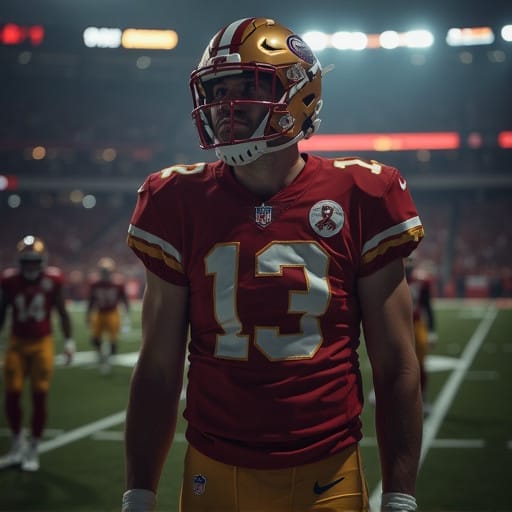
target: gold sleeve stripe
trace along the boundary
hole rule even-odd
[[[153,258],[162,260],[166,265],[175,270],[181,273],[185,273],[184,272],[183,266],[173,258],[165,253],[160,247],[156,247],[149,245],[143,241],[137,239],[130,235],[128,235],[127,243],[129,247],[147,255]]]
[[[395,225],[379,233],[374,236],[363,245],[362,252],[363,257],[366,253],[375,249],[385,239],[399,235],[412,229],[418,227],[422,226],[419,216],[417,216]]]
[[[182,262],[181,254],[179,252],[173,245],[163,239],[144,230],[132,224],[130,224],[128,228],[128,232],[129,234],[154,246],[155,245],[160,247],[164,253],[166,253],[171,256],[180,263]]]
[[[161,239],[130,224],[128,231],[127,243],[129,247],[147,255],[153,258],[162,260],[169,267],[179,272],[184,273],[183,265],[181,263],[181,256],[177,250],[170,244]],[[165,249],[171,249],[171,254]]]
[[[378,256],[384,254],[388,249],[392,247],[396,247],[406,243],[412,240],[417,241],[424,236],[424,230],[421,225],[411,229],[399,236],[379,245],[379,246],[363,255],[362,262],[366,264],[374,260]]]

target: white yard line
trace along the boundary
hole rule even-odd
[[[463,449],[472,448],[483,448],[485,445],[485,440],[481,439],[463,439],[446,438],[442,439],[434,439],[431,445],[431,448],[465,448]],[[374,437],[364,437],[360,443],[361,446],[370,447],[378,447],[377,439]]]
[[[485,315],[467,344],[460,358],[459,363],[453,371],[434,404],[432,413],[425,422],[423,432],[423,440],[420,459],[420,467],[433,444],[438,431],[445,417],[466,374],[480,348],[488,333],[497,315],[497,310],[495,306],[491,305],[487,310]],[[380,499],[382,491],[382,482],[379,482],[370,497],[370,506],[371,510],[376,511],[380,510]]]
[[[94,422],[88,424],[60,435],[53,439],[47,441],[41,442],[38,449],[40,453],[44,453],[89,436],[97,432],[117,425],[125,421],[125,411],[122,411]]]

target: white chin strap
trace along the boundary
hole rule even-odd
[[[322,107],[323,102],[319,100],[314,117],[310,127],[306,132],[301,131],[293,138],[281,144],[273,146],[269,146],[267,140],[251,141],[218,147],[214,150],[218,158],[231,166],[242,166],[253,162],[264,154],[279,151],[295,144],[304,138],[308,138],[314,133],[318,131],[321,121],[317,116]],[[266,117],[256,131],[253,137],[263,130],[266,121]]]
[[[264,154],[281,150],[296,143],[304,137],[304,134],[301,132],[294,138],[282,144],[275,146],[268,146],[267,141],[262,140],[242,143],[226,146],[219,147],[215,149],[216,156],[229,165],[234,166],[242,166],[253,162]]]

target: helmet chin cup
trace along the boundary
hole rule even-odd
[[[23,270],[22,273],[23,278],[26,280],[30,281],[34,281],[38,278],[41,273],[39,270],[34,270],[26,271],[28,270]]]
[[[258,159],[261,155],[265,153],[266,145],[267,145],[265,141],[258,141],[256,142],[249,142],[220,146],[215,149],[215,152],[218,158],[222,160],[227,164],[233,166],[241,166],[249,164]]]
[[[294,139],[290,139],[280,144],[273,146],[269,146],[267,141],[258,141],[257,147],[254,142],[252,143],[248,143],[229,145],[225,145],[215,149],[217,157],[232,166],[243,166],[252,163],[264,154],[276,152],[284,149],[297,143],[304,138],[304,133],[300,132]]]

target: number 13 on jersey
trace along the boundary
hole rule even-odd
[[[303,270],[307,290],[290,290],[289,313],[301,313],[301,332],[290,334],[280,334],[279,326],[255,326],[254,339],[255,346],[271,361],[280,361],[294,359],[307,359],[313,357],[321,345],[323,340],[320,324],[320,316],[324,314],[328,307],[331,295],[328,279],[329,256],[316,242],[272,242],[255,255],[255,276],[282,279],[284,267],[297,267]],[[217,244],[206,257],[206,273],[214,277],[214,315],[225,333],[218,336],[215,356],[223,358],[246,360],[249,353],[249,336],[242,334],[242,324],[239,318],[237,308],[238,276],[240,248],[238,243]]]

